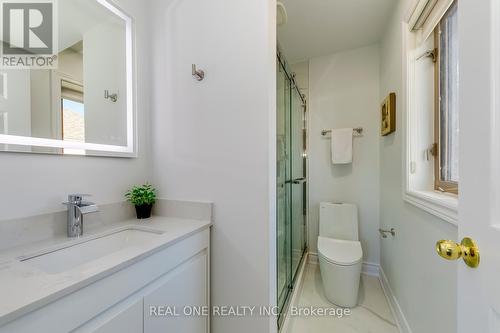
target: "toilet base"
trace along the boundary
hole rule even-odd
[[[319,259],[321,275],[326,298],[332,303],[341,307],[352,308],[357,306],[360,279],[362,264],[361,262],[350,266],[343,266],[334,264],[328,261],[319,254]]]

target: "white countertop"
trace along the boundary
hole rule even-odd
[[[83,237],[75,240],[65,237],[56,237],[25,246],[8,249],[0,252],[0,326],[88,285],[140,260],[152,254],[211,226],[211,221],[205,221],[156,216],[142,221],[134,219],[117,223],[96,226],[85,229]],[[30,256],[51,248],[79,243],[86,239],[92,239],[99,235],[122,230],[132,227],[144,227],[164,232],[151,240],[138,246],[123,249],[59,274],[49,274],[19,260],[22,256]]]

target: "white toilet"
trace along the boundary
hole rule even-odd
[[[363,255],[358,233],[358,217],[357,206],[349,204],[320,203],[320,229],[318,241],[318,252],[321,275],[327,299],[338,306],[350,308],[355,307],[357,303],[358,294]]]

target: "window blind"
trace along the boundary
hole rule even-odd
[[[410,8],[409,14],[407,16],[407,21],[410,31],[418,33],[417,40],[420,43],[424,42],[430,35],[438,24],[446,12],[455,0],[415,0]]]
[[[83,88],[81,85],[77,84],[65,80],[61,80],[61,97],[67,99],[83,103],[83,97],[84,99],[83,92]]]

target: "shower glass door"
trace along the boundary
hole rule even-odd
[[[305,166],[305,129],[304,110],[305,106],[297,90],[292,88],[292,100],[290,121],[291,143],[291,153],[290,157],[291,163],[291,246],[292,272],[292,278],[295,278],[305,250],[305,226],[306,216],[305,206],[306,177]]]
[[[297,273],[306,248],[305,236],[306,206],[305,119],[305,104],[296,86],[293,78],[282,61],[278,61],[277,69],[277,267],[278,305],[280,312],[278,322],[280,326],[284,317],[283,315],[286,311]]]
[[[290,153],[290,133],[288,129],[290,121],[289,117],[290,113],[290,87],[291,89],[290,81],[283,69],[278,62],[277,81],[277,275],[278,297],[278,306],[280,310],[283,309],[287,300],[291,283],[291,254],[290,250],[291,238],[290,219],[291,215],[290,206],[290,201],[291,185],[289,181],[291,172]]]

